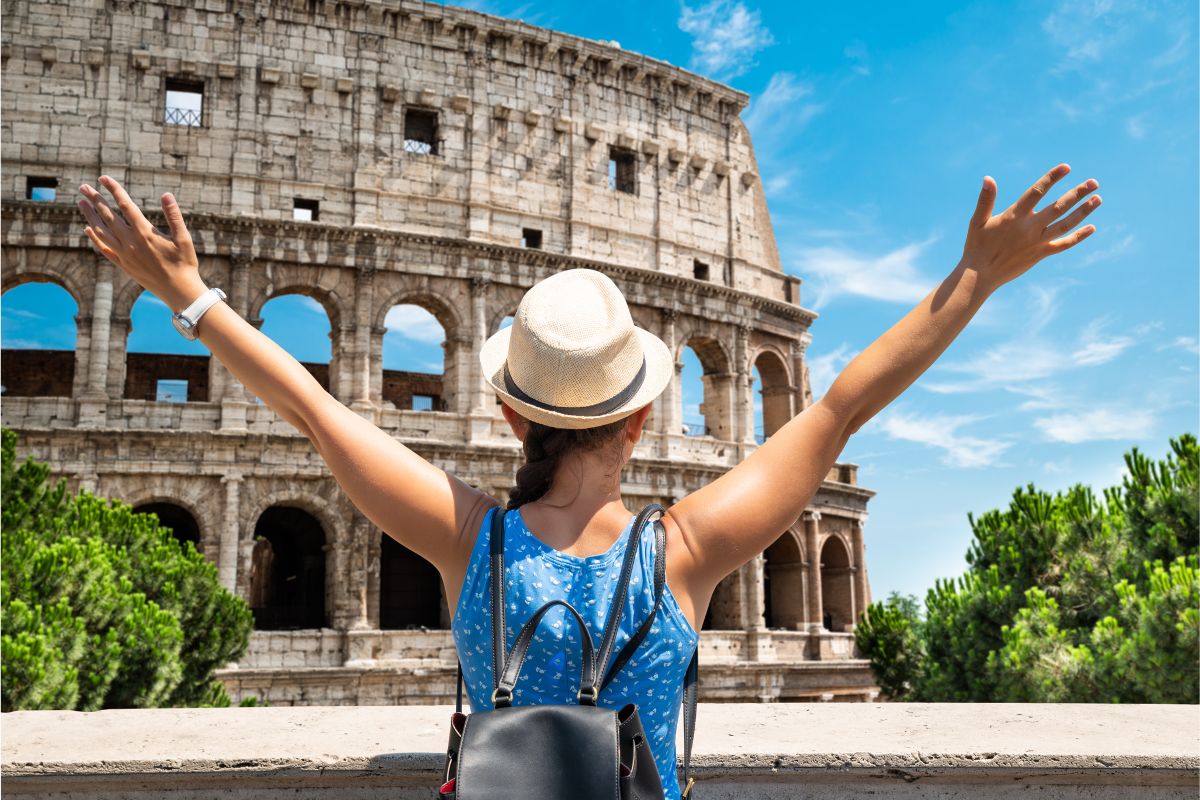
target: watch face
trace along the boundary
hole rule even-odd
[[[184,336],[189,339],[194,339],[191,326],[178,316],[172,316],[171,321],[175,328]]]

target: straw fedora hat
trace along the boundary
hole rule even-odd
[[[479,357],[486,380],[507,404],[531,421],[558,428],[590,428],[617,421],[653,401],[666,388],[674,372],[671,350],[656,335],[635,325],[622,292],[610,278],[597,270],[577,268],[550,275],[530,288],[519,303],[512,325],[493,334],[484,344]]]

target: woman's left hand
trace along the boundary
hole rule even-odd
[[[993,178],[985,177],[976,210],[969,223],[963,254],[963,263],[969,268],[975,270],[992,290],[1015,279],[1047,256],[1063,252],[1086,238],[1097,229],[1092,224],[1071,232],[1079,223],[1101,204],[1101,198],[1096,195],[1068,214],[1064,216],[1079,200],[1098,187],[1098,182],[1093,179],[1083,182],[1040,211],[1033,210],[1055,183],[1071,170],[1068,164],[1058,164],[1034,184],[1012,205],[999,214],[991,216],[998,188]]]
[[[111,177],[102,176],[99,183],[112,194],[116,204],[116,211],[96,189],[86,184],[79,187],[83,198],[77,204],[90,225],[84,230],[99,252],[170,307],[173,312],[179,312],[206,289],[199,274],[197,254],[177,203],[170,193],[162,195],[161,202],[170,233],[161,231],[149,222],[121,185]]]

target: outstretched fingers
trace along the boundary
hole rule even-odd
[[[191,244],[190,234],[185,225],[180,207],[171,193],[163,193],[161,203],[165,217],[173,239],[177,245]]]
[[[997,186],[993,178],[985,175],[975,210],[969,223],[971,227],[979,227],[986,223],[991,217],[997,192]]]
[[[1063,219],[1046,226],[1044,230],[1044,237],[1059,237],[1071,230],[1077,225],[1101,204],[1102,200],[1100,196],[1096,195],[1088,200]]]
[[[1072,247],[1095,232],[1096,229],[1094,225],[1088,225],[1064,237],[1048,242],[1047,245],[1052,255],[1066,250]]]
[[[1063,195],[1054,203],[1037,212],[1037,216],[1044,217],[1048,226],[1064,214],[1089,193],[1099,187],[1096,179],[1089,179]]]
[[[1046,196],[1053,185],[1071,170],[1068,164],[1060,164],[1054,167],[1028,189],[1010,208],[1015,214],[1020,215],[1031,213],[1039,202]]]
[[[100,176],[100,182],[113,196],[119,209],[131,228],[144,235],[150,231],[153,227],[127,193],[121,184],[109,176]]]

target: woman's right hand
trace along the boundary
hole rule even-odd
[[[112,194],[120,213],[115,212],[99,191],[85,183],[79,189],[84,198],[77,203],[90,225],[84,230],[99,251],[140,285],[165,302],[175,313],[181,310],[207,289],[199,274],[197,255],[175,198],[169,192],[162,196],[161,203],[170,230],[169,234],[158,229],[148,221],[120,184],[109,176],[102,176],[99,183]]]

